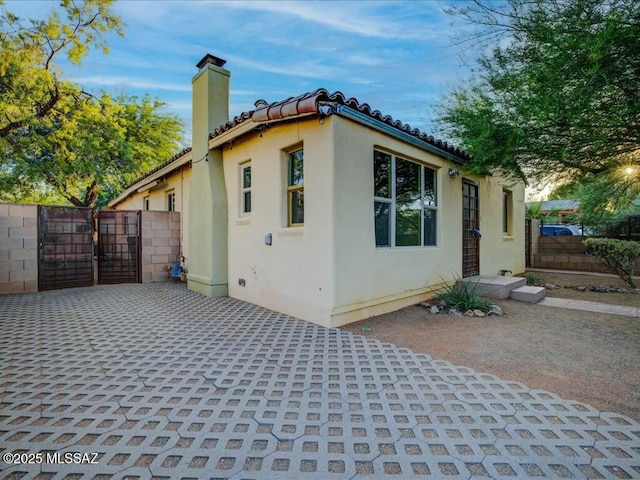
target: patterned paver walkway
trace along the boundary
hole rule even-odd
[[[0,298],[0,449],[6,462],[0,462],[1,478],[91,479],[114,478],[299,479],[404,478],[640,478],[640,425],[633,420],[541,391],[340,330],[324,328],[229,298],[210,300],[187,291],[183,284],[157,284],[104,286]]]

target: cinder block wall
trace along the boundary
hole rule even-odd
[[[38,291],[38,259],[37,236],[37,205],[23,205],[0,203],[0,294],[34,292]]]
[[[170,278],[168,266],[175,261],[180,259],[180,212],[154,211],[142,211],[142,238],[142,282],[166,281]]]
[[[541,236],[538,238],[537,251],[533,255],[533,261],[532,266],[536,268],[544,268],[564,270],[609,273],[613,273],[600,259],[586,254],[586,246],[582,243],[585,237],[579,236]],[[636,261],[636,272],[640,272],[640,257]]]

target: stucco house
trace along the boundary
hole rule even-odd
[[[472,176],[463,170],[469,155],[338,92],[334,93],[321,89],[273,103],[257,100],[254,110],[228,119],[230,72],[223,68],[225,61],[209,54],[198,63],[198,71],[193,80],[193,146],[131,186],[112,207],[145,209],[144,196],[166,202],[177,181],[182,181],[181,213],[186,215],[183,250],[188,268],[188,288],[208,296],[230,296],[326,326],[337,326],[414,304],[432,295],[434,287],[457,276],[498,275],[501,270],[524,271],[524,186],[495,176]]]

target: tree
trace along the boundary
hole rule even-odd
[[[171,156],[181,138],[180,133],[181,123],[176,117],[162,113],[163,103],[146,97],[140,100],[135,97],[120,96],[113,99],[106,93],[98,99],[91,99],[71,106],[71,110],[60,117],[54,116],[31,129],[28,133],[13,135],[7,143],[11,157],[21,159],[11,164],[10,175],[0,176],[0,184],[19,186],[18,192],[30,192],[39,191],[42,185],[46,185],[67,201],[76,206],[96,207],[104,205],[129,183],[161,161]]]
[[[104,34],[112,30],[123,36],[121,21],[109,8],[113,0],[87,0],[78,3],[72,0],[62,0],[60,4],[62,12],[67,16],[66,21],[62,21],[59,12],[55,10],[44,20],[29,19],[25,21],[7,11],[2,0],[0,0],[0,99],[0,140],[17,130],[36,124],[42,119],[55,114],[57,105],[64,99],[78,100],[87,94],[70,82],[62,80],[56,58],[63,52],[72,63],[80,63],[91,47],[101,48],[108,53]]]
[[[470,83],[453,89],[440,105],[438,116],[443,135],[458,144],[474,157],[468,168],[478,174],[495,171],[530,182],[581,183],[603,178],[618,180],[622,171],[631,176],[637,186],[640,182],[640,3],[635,0],[510,0],[500,3],[495,2],[455,4],[448,12],[478,28],[469,39],[487,48],[480,55]],[[614,198],[617,203],[629,201],[633,194]]]
[[[102,34],[112,30],[122,34],[119,18],[108,9],[113,0],[90,0],[77,4],[71,0],[62,0],[61,6],[68,19],[63,22],[56,10],[45,20],[29,20],[26,27],[23,21],[3,9],[0,18],[0,44],[2,48],[0,59],[0,194],[0,200],[19,201],[30,200],[58,203],[62,199],[74,205],[93,207],[106,203],[133,179],[173,154],[182,140],[182,124],[176,116],[163,112],[164,104],[148,97],[139,98],[123,95],[114,98],[106,93],[96,96],[84,91],[81,87],[63,79],[55,60],[63,51],[72,62],[79,62],[91,47],[107,48]]]

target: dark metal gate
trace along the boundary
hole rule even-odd
[[[101,211],[98,215],[98,283],[103,284],[130,283],[141,283],[141,211]]]
[[[479,233],[479,187],[477,184],[464,180],[462,184],[463,192],[463,209],[462,213],[463,221],[463,257],[462,276],[467,277],[479,274]]]
[[[47,206],[39,205],[38,210],[38,235],[39,249],[38,272],[38,287],[39,291],[73,287],[90,286],[94,284],[93,258],[93,243],[92,210],[88,208]]]

